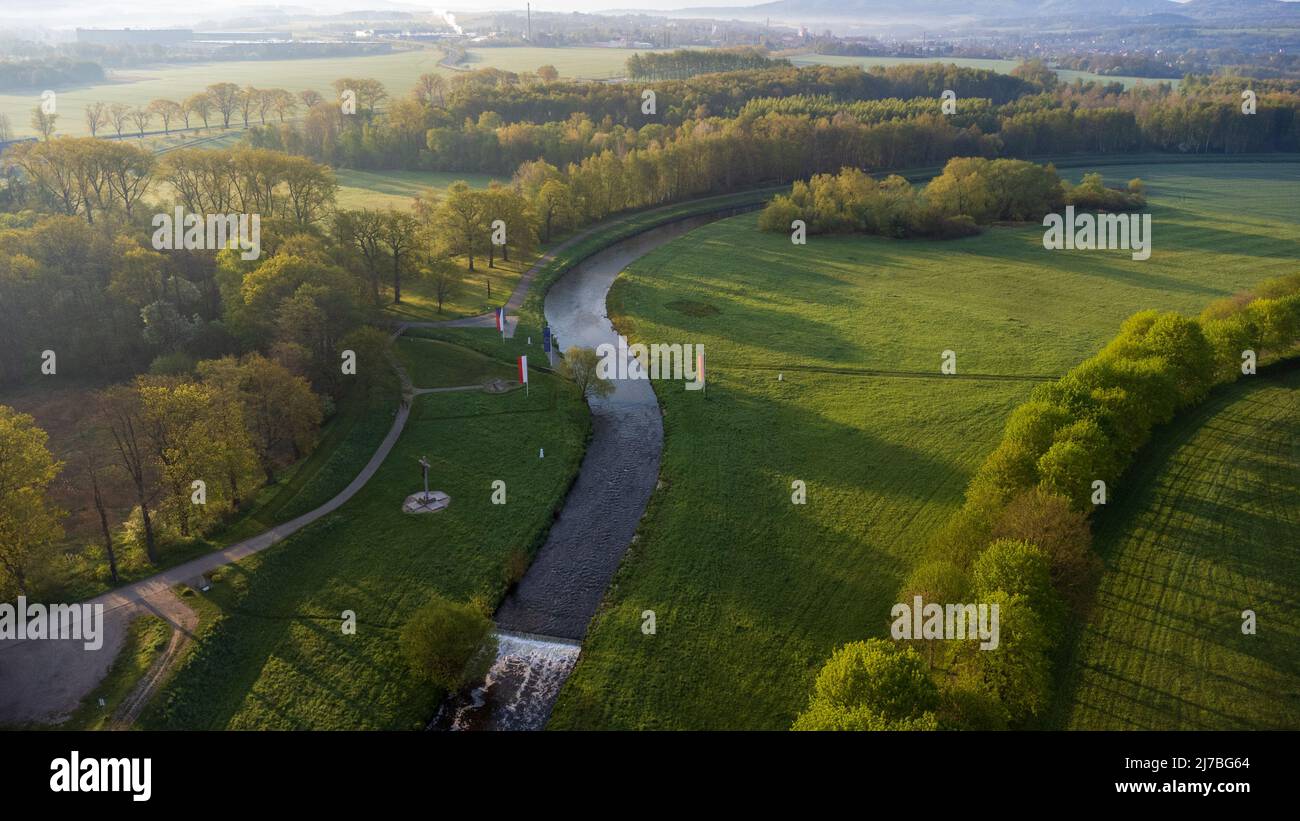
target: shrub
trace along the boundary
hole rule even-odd
[[[793,730],[851,729],[933,729],[937,726],[933,711],[938,705],[938,690],[928,674],[925,663],[913,648],[901,648],[883,639],[871,639],[864,642],[854,642],[837,649],[818,674],[808,709],[794,722]]]
[[[787,196],[778,195],[759,213],[758,226],[761,231],[769,232],[786,233],[791,231],[791,224],[794,220],[803,218],[801,209]]]
[[[401,631],[399,641],[404,654],[415,674],[449,691],[458,690],[482,678],[493,663],[496,650],[496,639],[492,634],[493,624],[482,608],[472,604],[459,604],[435,594],[427,603],[414,612]]]
[[[195,359],[182,351],[161,354],[152,361],[149,367],[149,374],[161,376],[188,376],[193,373],[195,366]]]

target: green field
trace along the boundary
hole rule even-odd
[[[419,396],[403,435],[377,475],[343,508],[271,549],[218,571],[208,598],[222,613],[205,627],[196,648],[141,719],[146,728],[418,729],[431,717],[440,694],[411,676],[396,642],[402,621],[434,591],[462,601],[479,595],[492,605],[504,591],[506,568],[514,551],[535,549],[578,465],[587,424],[587,411],[570,385],[540,372],[533,374],[531,394],[448,393]],[[438,514],[411,516],[399,512],[405,496],[420,490],[419,457],[431,460],[430,487],[449,493],[452,505]],[[507,482],[507,505],[490,504],[491,483],[498,478]],[[357,634],[342,635],[340,618],[344,610],[356,612]],[[537,460],[538,447],[545,447],[546,459]]]
[[[396,343],[397,353],[414,386],[421,388],[441,388],[483,384],[492,379],[517,380],[518,374],[514,367],[500,360],[450,344],[429,339],[401,337]]]
[[[439,313],[434,286],[429,280],[414,276],[407,277],[403,283],[403,301],[399,304],[389,302],[383,309],[383,315],[389,319],[399,321],[436,321],[483,314],[503,305],[513,291],[523,273],[531,266],[537,255],[533,254],[521,258],[517,255],[507,262],[497,257],[494,267],[488,267],[487,259],[476,257],[475,272],[468,271],[463,257],[456,261],[460,277]],[[386,295],[391,301],[391,289]]]
[[[336,202],[338,208],[352,210],[364,208],[394,208],[412,210],[414,200],[429,193],[440,195],[454,182],[463,180],[474,188],[487,188],[493,178],[487,174],[397,170],[377,171],[364,171],[355,169],[337,168],[335,174],[340,187],[337,193]]]
[[[666,419],[661,485],[608,595],[551,721],[557,728],[786,728],[805,703],[814,673],[837,644],[886,634],[890,607],[926,536],[957,508],[971,473],[996,444],[1009,411],[1027,398],[1035,382],[1015,377],[1058,375],[1099,349],[1130,313],[1150,307],[1196,313],[1213,299],[1292,270],[1300,231],[1293,204],[1300,164],[1096,166],[1112,183],[1138,176],[1148,181],[1154,225],[1154,254],[1142,263],[1122,251],[1047,252],[1038,226],[996,228],[969,239],[945,242],[813,236],[807,246],[793,246],[786,235],[758,233],[752,213],[714,223],[638,261],[616,284],[610,298],[610,314],[629,337],[648,342],[704,343],[709,385],[704,396],[668,382],[655,384]],[[948,348],[958,355],[958,379],[939,376],[940,354]],[[658,634],[646,637],[638,630],[645,608],[657,612]],[[791,505],[791,482],[807,482],[808,505]],[[815,368],[869,369],[893,375],[830,373]]]
[[[1300,729],[1300,573],[1296,553],[1300,514],[1300,369],[1287,372],[1245,377],[1160,433],[1142,456],[1123,493],[1099,520],[1096,543],[1108,567],[1097,596],[1093,618],[1083,631],[1069,691],[1063,694],[1066,726],[1075,729]],[[1241,615],[1246,608],[1256,611],[1259,632],[1244,636]]]
[[[811,54],[805,54],[790,58],[795,65],[859,66],[864,67],[922,64],[938,62],[957,65],[964,68],[985,69],[1008,74],[1020,64],[1021,60],[968,58],[920,57],[859,57]],[[1062,82],[1071,83],[1078,79],[1085,81],[1119,82],[1128,88],[1140,83],[1151,85],[1162,82],[1170,83],[1175,89],[1180,83],[1179,79],[1162,80],[1127,76],[1113,76],[1101,75],[1091,72],[1056,68],[1055,73]]]

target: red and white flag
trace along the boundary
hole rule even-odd
[[[519,374],[520,382],[526,385],[528,384],[528,372],[527,357],[521,355],[518,360]]]
[[[504,334],[505,326],[505,320],[504,307],[496,309],[496,326],[498,331]]]

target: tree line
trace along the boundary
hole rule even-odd
[[[87,60],[77,60],[64,57],[45,58],[22,60],[0,60],[0,90],[25,90],[44,89],[62,85],[102,82],[105,77],[103,67],[98,63]]]
[[[732,49],[681,49],[666,53],[647,52],[634,54],[625,62],[628,79],[640,81],[676,80],[690,78],[702,74],[766,68],[791,65],[788,60],[771,58],[762,50],[751,46]]]
[[[1261,86],[1255,115],[1242,114],[1241,85],[1231,94],[1219,84],[1176,92],[1166,86],[1125,89],[1118,84],[1073,84],[1048,90],[1022,79],[952,67],[902,66],[872,74],[854,69],[794,68],[700,76],[692,80],[650,84],[657,96],[654,115],[642,113],[641,90],[624,85],[510,82],[498,69],[469,73],[448,80],[427,74],[408,97],[392,101],[381,116],[343,117],[336,104],[317,104],[301,122],[254,127],[246,136],[251,145],[305,155],[336,166],[436,170],[509,174],[524,162],[542,160],[561,169],[610,150],[620,155],[682,140],[704,128],[720,130],[765,119],[798,117],[839,140],[839,157],[817,170],[830,171],[849,165],[891,169],[918,162],[935,164],[957,154],[1025,158],[1044,154],[1162,152],[1228,153],[1300,150],[1299,93]],[[955,113],[944,114],[939,93],[956,86]],[[1018,84],[1013,95],[1003,86],[1007,81]]]
[[[819,174],[806,181],[795,181],[790,194],[775,196],[759,215],[759,230],[781,233],[792,232],[794,220],[803,220],[807,234],[863,233],[894,237],[956,238],[977,233],[981,227],[1000,221],[1036,221],[1066,205],[1113,211],[1135,210],[1146,204],[1141,180],[1131,180],[1125,192],[1105,187],[1099,174],[1088,174],[1077,187],[1060,179],[1053,165],[1040,165],[1022,160],[971,158],[954,158],[921,190],[896,174],[879,182],[858,168],[844,168],[837,175]]]

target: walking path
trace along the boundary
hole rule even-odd
[[[167,646],[119,707],[109,725],[109,729],[120,730],[130,729],[164,681],[184,649],[194,637],[194,632],[198,625],[198,615],[173,591],[168,591],[166,596],[158,596],[142,602],[141,606],[172,624],[172,633]]]
[[[318,508],[246,540],[173,567],[145,579],[108,592],[85,603],[104,606],[103,645],[96,650],[85,650],[81,641],[17,640],[0,641],[0,725],[58,721],[70,714],[85,696],[103,679],[124,642],[126,630],[132,618],[143,609],[166,612],[174,611],[172,587],[197,579],[221,567],[262,551],[341,507],[372,478],[399,438],[410,413],[409,403],[403,402],[396,412],[390,431],[361,472],[340,493]]]

